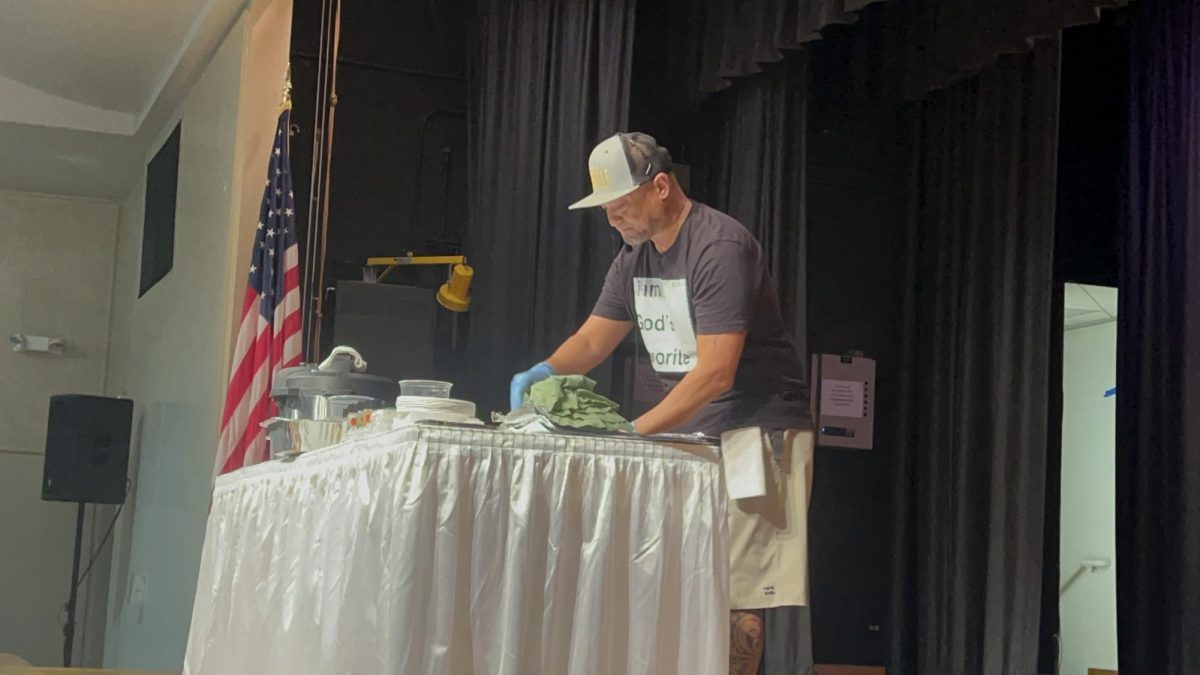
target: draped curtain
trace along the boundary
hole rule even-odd
[[[800,49],[804,44],[821,39],[821,31],[833,25],[854,23],[857,19],[855,12],[880,0],[670,0],[669,23],[665,31],[656,31],[649,48],[655,50],[657,59],[656,87],[666,104],[679,107],[698,102],[712,94],[729,88],[736,80],[761,73],[764,65],[783,60],[786,51]]]
[[[785,322],[800,354],[807,354],[806,254],[805,141],[807,118],[807,61],[805,52],[797,52],[780,63],[766,66],[761,76],[741,79],[706,106],[719,132],[706,160],[708,171],[707,197],[713,205],[747,226],[761,244],[785,314]],[[812,664],[811,616],[808,607],[783,607],[766,611],[766,647],[762,667],[765,675],[806,673]]]
[[[843,25],[868,36],[863,44],[879,60],[872,72],[886,95],[915,101],[913,220],[909,315],[905,440],[895,459],[896,557],[891,641],[895,673],[1036,673],[1045,475],[1057,75],[1057,30],[1096,19],[1096,8],[1121,4],[1121,0],[957,0],[750,0],[670,0],[669,23],[639,27],[637,49],[633,49],[633,0],[558,0],[542,3],[478,0],[479,41],[472,126],[471,221],[466,239],[478,271],[470,339],[480,407],[493,406],[511,372],[544,355],[586,316],[617,245],[597,213],[568,213],[564,206],[588,190],[584,163],[592,144],[626,124],[630,62],[637,58],[654,106],[671,111],[718,110],[708,149],[692,156],[712,201],[752,228],[766,247],[785,306],[801,339],[805,332],[804,45]]]
[[[1001,55],[1027,53],[1036,37],[1055,37],[1062,28],[1097,21],[1101,8],[1127,5],[1127,0],[971,0],[685,0],[671,0],[670,24],[655,37],[667,44],[669,50],[662,68],[662,92],[694,102],[729,87],[738,79],[762,72],[762,65],[782,60],[786,51],[820,39],[829,27],[856,23],[869,8],[890,14],[893,30],[902,32],[905,40],[888,56],[904,66],[898,86],[910,100],[918,100],[934,89],[942,89],[994,63]]]
[[[908,297],[906,301],[908,342],[905,442],[897,459],[897,561],[893,586],[893,673],[981,673],[987,675],[1028,675],[1037,671],[1047,444],[1059,52],[1057,40],[1044,40],[1026,55],[1004,57],[978,75],[930,96],[917,111]]]
[[[1038,664],[1047,445],[1058,64],[1058,30],[1098,19],[1097,8],[1121,3],[1092,0],[1026,0],[1005,4],[968,0],[953,3],[913,0],[886,3],[771,0],[737,3],[710,1],[678,6],[655,64],[663,68],[656,87],[666,100],[702,102],[703,129],[717,150],[702,156],[708,199],[749,226],[767,249],[785,308],[799,334],[805,334],[804,126],[792,123],[805,109],[804,48],[788,53],[832,29],[854,33],[854,57],[837,73],[813,72],[811,86],[830,86],[832,78],[862,105],[901,98],[915,102],[913,222],[922,224],[913,236],[908,381],[903,401],[908,432],[895,460],[896,554],[890,648],[895,673],[1034,673]],[[766,674],[804,672],[808,626],[794,617],[768,616],[768,651],[782,643],[787,653],[764,664]],[[801,207],[781,219],[779,206],[790,198]]]
[[[470,112],[470,221],[463,239],[476,273],[468,341],[472,375],[464,387],[483,412],[507,409],[507,383],[513,372],[547,356],[590,312],[617,244],[601,212],[566,210],[571,202],[590,192],[585,163],[594,144],[624,127],[627,119],[635,0],[549,0],[541,3],[516,0],[478,0],[475,6],[476,48],[470,74],[474,96]]]
[[[787,322],[801,352],[805,354],[804,341],[806,329],[805,159],[807,60],[803,51],[790,56],[786,63],[774,64],[761,76],[742,80],[735,84],[716,105],[719,133],[709,160],[707,193],[713,205],[746,225],[762,245],[772,277],[776,284]]]
[[[1200,672],[1200,510],[1200,126],[1200,6],[1193,0],[1159,0],[1137,4],[1130,13],[1131,51],[1127,221],[1123,235],[1119,282],[1117,432],[1117,573],[1119,661],[1120,672],[1189,675]]]
[[[1001,55],[1027,53],[1036,37],[1055,37],[1062,28],[1097,21],[1099,9],[1127,4],[1127,0],[975,0],[703,0],[674,0],[671,16],[672,24],[665,37],[673,54],[666,64],[672,75],[664,80],[679,82],[694,101],[729,87],[736,79],[761,73],[763,64],[781,61],[784,50],[794,50],[823,37],[823,32],[832,27],[857,23],[866,8],[881,4],[894,30],[904,33],[903,45],[891,57],[904,64],[901,87],[909,99],[920,99],[930,91],[943,88],[994,63]]]
[[[1125,5],[1128,0],[977,0],[898,0],[887,9],[896,12],[909,37],[904,56],[905,68],[904,91],[907,98],[918,99],[930,91],[950,86],[962,78],[978,72],[992,64],[1002,55],[1027,53],[1037,38],[1056,38],[1062,28],[1098,21],[1100,9]]]

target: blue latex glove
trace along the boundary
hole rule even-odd
[[[541,362],[528,370],[513,376],[510,387],[510,410],[516,409],[524,402],[526,394],[533,385],[554,375],[555,371],[547,362]]]

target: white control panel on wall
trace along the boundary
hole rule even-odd
[[[815,422],[818,446],[860,449],[872,449],[873,443],[875,372],[877,366],[873,359],[863,357],[859,352],[845,355],[821,354],[813,356],[813,370]]]
[[[65,348],[65,342],[62,338],[45,336],[27,335],[20,333],[15,333],[9,337],[9,344],[14,352],[43,352],[53,354],[62,354]]]

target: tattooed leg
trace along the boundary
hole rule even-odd
[[[764,630],[763,610],[733,610],[730,616],[730,675],[755,675],[762,657],[764,642]]]

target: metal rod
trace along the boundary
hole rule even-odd
[[[458,318],[459,312],[451,312],[451,346],[452,352],[457,353],[458,349]]]
[[[1070,587],[1074,585],[1077,580],[1087,571],[1086,567],[1080,566],[1068,579],[1061,587],[1059,593],[1060,596],[1064,595]]]
[[[394,270],[396,266],[394,265],[389,265],[379,274],[375,280],[377,282],[382,282],[384,278],[388,277],[388,274]]]
[[[430,121],[438,116],[466,119],[468,114],[464,111],[447,109],[438,109],[425,114],[418,128],[417,141],[417,152],[414,164],[416,168],[414,195],[416,202],[417,215],[420,219],[420,210],[423,187],[425,134]],[[443,202],[443,224],[441,236],[445,237],[445,206]],[[448,176],[445,176],[443,182],[448,186]],[[446,188],[444,186],[443,201],[445,201]],[[443,165],[443,172],[447,168],[444,160]]]
[[[451,152],[448,147],[443,147],[442,152],[443,189],[441,206],[442,220],[440,229],[442,238],[445,239],[448,216],[449,189],[450,187],[450,174]]]
[[[419,265],[446,265],[465,264],[466,260],[465,256],[460,255],[448,256],[402,256],[368,257],[367,266]]]
[[[337,0],[322,0],[321,7],[319,46],[320,55],[317,59],[313,133],[307,215],[304,264],[302,268],[302,346],[306,361],[313,361],[312,330],[315,306],[315,289],[320,287],[315,266],[317,246],[317,234],[321,201],[320,180],[324,165],[322,161],[327,110],[326,99],[327,79],[329,64],[327,50],[332,2]]]
[[[349,66],[382,72],[406,75],[416,77],[454,81],[467,81],[466,76],[443,73],[411,68],[385,65],[344,58],[339,58],[337,62],[340,65]],[[305,52],[293,52],[293,57],[314,60],[319,59],[317,55]]]
[[[321,338],[325,292],[324,279],[328,249],[329,206],[331,189],[332,155],[337,98],[336,80],[337,76],[336,65],[332,64],[329,78],[328,103],[328,113],[324,136],[324,148],[322,160],[324,164],[322,207],[320,226],[320,250],[315,272],[317,281],[315,285],[314,308],[311,354],[314,362],[318,359],[321,352]],[[333,7],[333,31],[330,63],[336,64],[340,41],[340,0],[335,0]]]
[[[70,588],[67,606],[67,618],[63,628],[64,641],[63,648],[63,667],[71,667],[75,626],[79,568],[80,568],[85,512],[85,502],[79,502],[77,514]]]

